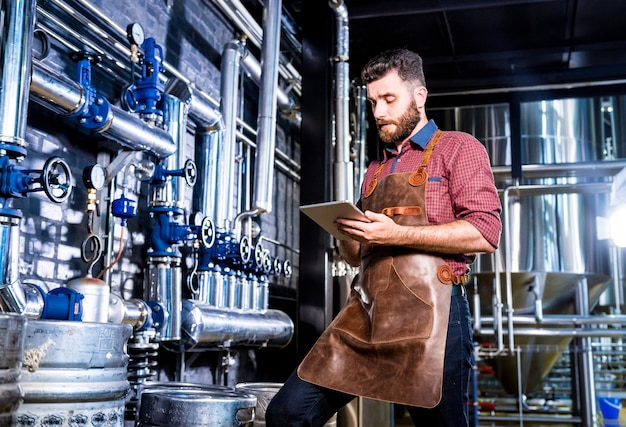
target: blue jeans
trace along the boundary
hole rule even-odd
[[[407,407],[415,426],[438,427],[461,427],[469,425],[468,410],[468,389],[470,372],[473,364],[473,349],[470,312],[468,302],[465,296],[452,296],[444,365],[443,396],[441,402],[434,408],[430,409]],[[266,427],[321,427],[342,407],[351,401],[355,396],[320,387],[301,380],[294,371],[271,401],[265,413]]]

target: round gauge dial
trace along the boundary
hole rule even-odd
[[[139,23],[130,23],[127,28],[127,36],[129,40],[132,44],[141,45],[144,41],[144,31],[142,27]]]
[[[95,164],[84,169],[83,174],[83,179],[84,183],[88,188],[92,188],[98,190],[102,189],[106,182],[106,170],[100,164]]]

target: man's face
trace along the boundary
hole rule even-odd
[[[412,90],[406,83],[402,81],[394,70],[380,79],[370,83],[367,87],[368,95],[380,137],[383,142],[399,145],[414,133],[416,127],[422,118]]]

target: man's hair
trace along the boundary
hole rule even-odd
[[[400,78],[405,81],[413,83],[419,82],[422,86],[426,86],[422,63],[422,58],[416,53],[407,49],[394,49],[381,52],[369,60],[362,69],[361,74],[361,79],[363,84],[368,84],[383,77],[392,70],[396,70]]]

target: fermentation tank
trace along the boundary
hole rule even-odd
[[[510,304],[514,314],[534,315],[538,318],[547,314],[564,315],[581,314],[576,307],[579,286],[584,286],[589,299],[589,310],[593,310],[611,279],[611,247],[598,228],[598,218],[606,216],[609,204],[610,176],[604,176],[593,168],[580,168],[585,165],[594,165],[609,159],[606,153],[624,151],[615,147],[607,147],[600,101],[595,99],[565,99],[522,103],[520,110],[520,147],[518,153],[522,166],[520,179],[513,178],[511,164],[512,153],[509,105],[497,105],[455,109],[446,112],[447,125],[471,133],[484,143],[491,159],[497,186],[502,196],[503,208],[503,233],[499,250],[493,255],[481,255],[472,267],[472,279],[469,285],[471,295],[473,284],[479,297],[481,316],[492,316],[497,271],[504,273],[500,276],[502,304]],[[572,340],[572,336],[516,336],[514,347],[521,350],[522,394],[538,390],[542,380]],[[519,390],[516,361],[506,357],[489,361],[507,392],[517,394]],[[505,283],[511,281],[513,301],[506,302]],[[477,337],[489,342],[493,337]]]

